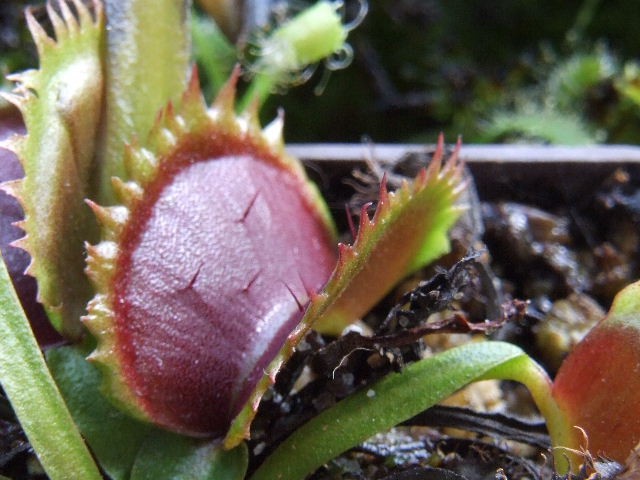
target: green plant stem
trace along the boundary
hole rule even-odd
[[[238,103],[238,111],[243,112],[257,103],[258,109],[259,109],[276,89],[280,81],[279,76],[271,73],[262,72],[258,72],[249,85],[247,90]]]
[[[193,54],[200,69],[200,74],[205,76],[208,84],[207,101],[212,100],[228,79],[234,66],[237,62],[237,54],[235,49],[215,23],[209,17],[193,14],[192,28]]]
[[[190,36],[189,23],[190,2],[186,0],[106,0],[105,4],[107,16],[106,99],[103,137],[98,159],[101,166],[98,182],[98,202],[106,205],[116,203],[110,181],[113,176],[127,179],[123,159],[124,145],[136,138],[145,139],[159,112],[169,101],[179,99],[186,87],[190,63]]]
[[[369,387],[348,397],[320,414],[298,429],[271,454],[252,476],[251,480],[296,480],[301,479],[341,453],[361,443],[380,431],[384,431],[412,417],[449,396],[457,390],[478,379],[490,377],[489,373],[498,367],[510,364],[526,356],[519,348],[511,344],[500,342],[477,342],[461,346],[412,364],[400,373],[392,373]]]
[[[500,365],[493,369],[484,376],[485,379],[513,380],[524,384],[530,392],[537,407],[546,421],[548,430],[552,441],[555,466],[558,473],[565,474],[571,469],[575,470],[582,463],[579,453],[581,446],[581,433],[577,428],[570,424],[566,413],[562,411],[552,395],[552,382],[542,367],[528,356],[522,356],[508,363]]]
[[[49,372],[11,283],[4,261],[0,261],[0,381],[27,436],[48,476],[53,480],[74,478],[86,480],[98,480],[102,478]]]

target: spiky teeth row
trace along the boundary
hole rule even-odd
[[[310,296],[324,285],[335,263],[332,228],[325,211],[299,165],[285,155],[277,121],[264,134],[253,114],[238,119],[234,112],[234,80],[222,91],[211,109],[206,109],[195,78],[178,107],[169,106],[158,119],[147,143],[128,147],[125,160],[130,180],[115,182],[122,205],[104,208],[91,204],[103,228],[103,242],[89,248],[88,272],[98,293],[91,302],[85,323],[98,340],[98,347],[91,357],[104,369],[107,389],[116,402],[138,417],[187,435],[221,437],[249,398],[264,371],[302,315]]]
[[[104,369],[106,389],[116,402],[137,417],[187,435],[223,437],[228,448],[246,438],[260,399],[306,332],[312,327],[343,326],[359,317],[405,275],[447,251],[446,233],[461,211],[455,203],[463,186],[457,154],[443,167],[442,138],[434,162],[409,183],[390,193],[383,182],[374,219],[363,214],[358,235],[353,246],[341,245],[336,259],[333,229],[317,193],[308,182],[300,165],[285,154],[281,138],[281,118],[262,131],[253,113],[239,118],[233,113],[235,77],[207,110],[195,79],[177,107],[169,106],[159,117],[147,143],[128,147],[125,160],[130,180],[113,183],[123,205],[103,207],[90,203],[103,228],[103,242],[89,248],[88,273],[97,291],[84,321],[99,343],[91,358]]]
[[[84,273],[83,242],[95,236],[98,228],[83,200],[90,195],[90,177],[101,109],[103,77],[101,51],[104,32],[104,19],[101,1],[92,2],[93,15],[81,0],[62,0],[57,3],[58,11],[48,2],[47,9],[55,35],[55,40],[49,36],[28,10],[26,19],[39,53],[40,68],[11,76],[16,85],[14,93],[5,97],[19,108],[29,135],[15,138],[8,146],[19,156],[26,176],[13,190],[25,212],[25,220],[21,225],[27,235],[15,245],[28,251],[32,259],[27,272],[37,278],[38,286],[38,300],[45,306],[54,326],[66,336],[77,339],[83,331],[79,320],[92,293]]]

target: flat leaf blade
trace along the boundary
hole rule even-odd
[[[128,479],[137,454],[148,435],[161,432],[151,426],[137,421],[116,409],[99,391],[101,380],[100,375],[96,367],[88,362],[85,357],[87,352],[78,347],[62,347],[48,350],[47,361],[56,381],[78,426],[87,440],[104,471],[114,480],[124,480]]]
[[[188,480],[192,479],[205,480],[242,480],[245,476],[248,463],[248,452],[245,444],[241,444],[237,447],[228,451],[224,450],[219,442],[197,440],[166,432],[163,432],[148,438],[137,456],[131,475],[131,480]]]

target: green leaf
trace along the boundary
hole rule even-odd
[[[60,15],[49,4],[47,8],[55,33],[55,40],[49,36],[27,10],[27,21],[39,54],[40,68],[11,76],[17,85],[14,94],[8,97],[21,111],[29,134],[8,145],[19,156],[25,171],[24,181],[13,186],[13,192],[23,205],[25,212],[24,228],[27,235],[18,245],[30,253],[32,260],[28,272],[36,277],[38,282],[38,299],[45,307],[56,328],[68,337],[78,338],[83,330],[79,321],[92,291],[84,272],[84,242],[97,234],[97,226],[84,200],[90,193],[90,183],[98,125],[101,115],[103,74],[101,54],[104,26],[101,4],[95,0],[93,16],[80,0],[65,0],[58,3]],[[70,3],[75,7],[76,15],[72,13]]]
[[[636,62],[630,62],[625,65],[623,74],[615,83],[616,90],[637,106],[640,106],[640,65]]]
[[[364,208],[361,214],[358,233],[353,246],[341,245],[338,263],[320,298],[313,302],[324,304],[313,321],[313,328],[323,333],[339,335],[345,327],[366,313],[403,278],[449,251],[448,232],[465,208],[455,204],[464,188],[461,163],[457,160],[459,147],[443,167],[444,139],[440,136],[438,148],[430,165],[418,173],[413,183],[406,183],[393,193],[388,193],[384,181],[381,187],[379,200],[374,216],[370,220]]]
[[[102,478],[72,419],[58,390],[49,372],[12,286],[4,262],[0,260],[0,381],[29,440],[38,456],[43,467],[52,480],[73,478],[90,480]]]
[[[268,457],[251,478],[255,480],[269,480],[273,479],[290,480],[302,479],[339,454],[363,442],[378,432],[384,431],[408,419],[444,399],[459,389],[476,380],[491,378],[494,369],[510,365],[528,358],[521,349],[511,344],[499,342],[477,342],[462,346],[412,364],[399,373],[392,373],[369,387],[345,399],[318,415],[297,430]]]
[[[127,180],[126,171],[124,167],[124,145],[136,138],[145,139],[160,110],[170,102],[178,99],[186,88],[190,62],[189,2],[181,0],[105,0],[108,33],[107,38],[106,76],[107,82],[104,135],[99,156],[99,185],[98,204],[110,205],[116,202],[110,179],[115,176]]]
[[[548,99],[556,109],[563,112],[580,111],[589,97],[589,91],[613,76],[615,61],[605,49],[597,48],[592,52],[586,53],[575,53],[565,60],[560,62],[550,73],[546,83]]]
[[[558,473],[567,473],[570,468],[576,469],[581,464],[581,457],[579,452],[586,448],[580,430],[576,429],[566,411],[559,404],[553,396],[551,380],[542,367],[527,355],[523,354],[507,362],[501,363],[479,379],[495,379],[516,381],[524,384],[528,389],[534,401],[540,412],[545,419],[554,450],[554,456],[555,468]]]
[[[203,85],[207,85],[206,97],[211,100],[223,86],[230,76],[234,66],[237,62],[236,50],[216,24],[208,16],[193,14],[192,32],[194,56],[199,67],[200,74],[204,76]]]
[[[85,357],[87,352],[79,347],[66,346],[49,350],[47,354],[47,361],[54,377],[80,430],[86,439],[104,471],[114,480],[124,480],[128,479],[137,454],[147,437],[153,434],[160,434],[159,430],[149,425],[137,421],[116,409],[99,391],[101,381],[100,374],[94,365],[90,364]]]
[[[222,450],[219,443],[193,439],[173,434],[135,420],[115,408],[99,391],[100,375],[96,367],[88,362],[85,357],[87,349],[66,346],[50,350],[47,354],[47,359],[53,375],[66,399],[73,416],[104,471],[114,480],[143,479],[193,479],[204,480],[209,479],[242,480],[246,472],[248,456],[244,443],[230,451]]]
[[[248,463],[248,452],[244,443],[229,451],[224,450],[219,442],[198,440],[166,432],[149,437],[143,446],[136,460],[130,480],[242,480],[245,476]]]
[[[591,131],[581,118],[573,113],[565,113],[532,106],[531,108],[527,107],[515,112],[505,111],[500,111],[494,114],[485,128],[482,140],[486,142],[500,142],[513,138],[564,145],[587,145],[595,143],[596,135]]]

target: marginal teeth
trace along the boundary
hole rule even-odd
[[[103,233],[109,240],[115,240],[119,236],[129,217],[129,209],[123,206],[102,207],[89,200],[87,200],[88,205],[90,206],[104,230]]]
[[[59,1],[58,4],[60,10],[66,26],[69,32],[77,33],[79,29],[78,23],[75,17],[72,13],[66,1]]]
[[[18,75],[13,75],[7,76],[7,79],[16,83],[13,89],[13,93],[4,92],[0,92],[0,96],[18,108],[23,114],[29,98],[33,96],[32,90],[33,86],[29,83],[33,81],[34,75],[29,74],[36,71],[25,71]]]
[[[118,198],[126,207],[130,208],[143,197],[144,192],[140,185],[134,182],[125,182],[115,176],[112,180],[112,184],[115,192]]]
[[[11,242],[11,246],[28,252],[29,250],[28,242],[28,238],[25,236]],[[24,230],[24,222],[20,222],[20,228]]]
[[[72,0],[75,9],[78,15],[81,24],[87,23],[91,23],[92,19],[89,11],[85,5],[81,1],[77,0]],[[101,9],[101,3],[97,2],[94,0],[93,5],[94,9]]]
[[[46,8],[50,20],[53,27],[56,38],[60,38],[67,34],[67,26],[60,16],[57,13],[53,7],[50,2],[47,2]],[[60,4],[64,4],[64,2],[59,2]]]
[[[177,144],[177,139],[173,132],[167,128],[161,128],[158,133],[158,149],[161,151],[166,151],[170,149]]]
[[[137,148],[133,146],[127,146],[125,150],[125,165],[129,173],[138,183],[145,184],[149,182],[155,175],[158,163],[157,158],[151,151],[144,148]]]
[[[56,44],[48,35],[44,29],[40,24],[35,18],[30,10],[27,10],[25,16],[29,30],[36,45],[40,58],[42,58],[42,53],[48,48],[50,48]]]
[[[11,224],[15,227],[21,229],[24,233],[26,226],[26,221],[24,220],[18,220],[20,221],[16,221]],[[13,243],[12,244],[13,246]]]
[[[211,122],[215,123],[221,131],[225,131],[232,134],[240,134],[247,130],[243,129],[243,125],[238,117],[232,112],[230,113],[223,108],[214,105],[213,107],[209,109],[207,113]]]
[[[240,76],[240,69],[237,65],[232,72],[229,81],[226,82],[220,90],[213,104],[213,109],[220,111],[223,116],[223,121],[228,117],[235,117],[235,99],[237,82]]]
[[[184,134],[187,130],[187,124],[182,116],[178,115],[173,115],[168,121],[169,126],[172,131],[176,134]]]
[[[117,258],[119,251],[118,244],[113,241],[103,241],[95,245],[88,245],[87,250],[90,256],[90,259],[94,259],[101,262],[113,262]]]
[[[207,106],[200,89],[197,72],[194,68],[188,88],[183,95],[179,110],[179,116],[184,124],[185,131],[196,131],[207,126],[208,122],[208,117]]]
[[[266,126],[264,127],[263,131],[263,135],[266,140],[271,147],[279,151],[283,149],[284,147],[283,131],[284,125],[284,114],[279,110],[278,116]]]
[[[0,184],[0,191],[4,191],[7,194],[15,198],[19,201],[21,201],[22,195],[23,184],[22,180],[10,180]]]
[[[116,261],[119,251],[117,243],[113,241],[103,241],[96,245],[87,245],[86,248],[88,253],[86,273],[89,277],[99,289],[108,285],[114,273]]]
[[[113,326],[109,319],[113,316],[113,312],[109,305],[108,295],[103,293],[97,293],[89,303],[88,308],[88,312],[82,319],[83,322],[94,335],[107,335],[113,331]],[[102,348],[106,345],[104,343],[88,357],[93,360],[100,360],[98,359],[109,360],[105,355],[109,353],[109,348]]]
[[[108,314],[112,313],[112,311],[107,300],[107,295],[103,293],[97,293],[94,297],[89,303],[91,313],[95,316],[103,314]]]
[[[129,211],[126,207],[122,206],[115,206],[108,208],[110,214],[110,218],[113,220],[113,224],[114,228],[118,228],[124,226],[128,220],[129,216]]]

